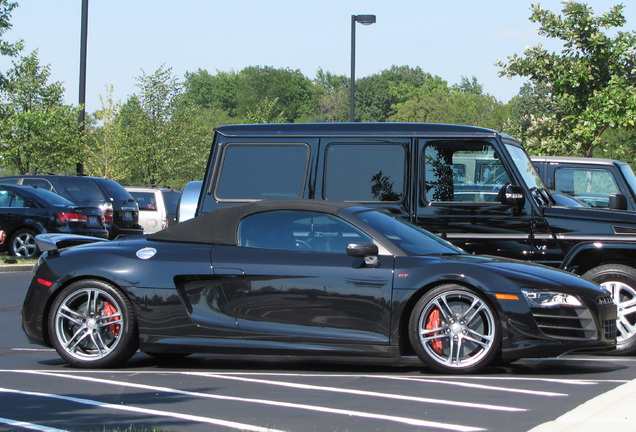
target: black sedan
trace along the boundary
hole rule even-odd
[[[122,364],[138,350],[157,356],[196,353],[329,355],[400,357],[417,355],[429,368],[442,372],[472,372],[483,368],[495,360],[511,361],[523,357],[549,357],[576,350],[607,350],[615,347],[617,310],[609,294],[598,286],[567,273],[520,262],[469,255],[437,237],[381,210],[343,203],[289,200],[260,202],[223,208],[154,234],[112,241],[78,245],[83,238],[61,235],[38,236],[38,245],[47,251],[39,261],[22,310],[23,327],[31,342],[54,347],[67,362],[78,367],[110,367]]]
[[[80,207],[61,196],[49,191],[28,186],[0,185],[0,225],[5,232],[7,240],[0,247],[11,255],[22,257],[32,257],[38,253],[34,236],[41,233],[69,233],[106,238],[108,234],[104,222],[103,214],[99,208]]]

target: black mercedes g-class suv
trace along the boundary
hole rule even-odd
[[[197,208],[197,215],[222,207],[255,200],[290,198],[349,201],[382,207],[446,239],[469,252],[536,262],[576,273],[608,288],[618,306],[618,331],[617,350],[625,354],[636,352],[636,219],[633,213],[589,208],[571,208],[558,206],[546,188],[521,143],[508,135],[482,128],[439,124],[362,123],[336,124],[281,124],[224,126],[217,128]]]

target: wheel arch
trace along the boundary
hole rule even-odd
[[[562,263],[560,268],[578,275],[582,275],[592,269],[603,265],[612,264],[616,264],[625,265],[636,269],[636,244],[622,243],[618,243],[586,242],[577,245],[569,251]]]

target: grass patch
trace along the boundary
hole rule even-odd
[[[35,265],[37,261],[37,258],[26,258],[20,257],[6,256],[2,256],[2,261],[1,259],[0,263],[4,265],[21,264],[26,264]]]

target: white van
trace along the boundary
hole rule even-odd
[[[126,190],[133,196],[139,207],[139,223],[143,228],[145,233],[153,233],[166,228],[171,224],[176,223],[176,211],[181,192],[170,188],[141,187],[125,186]]]

